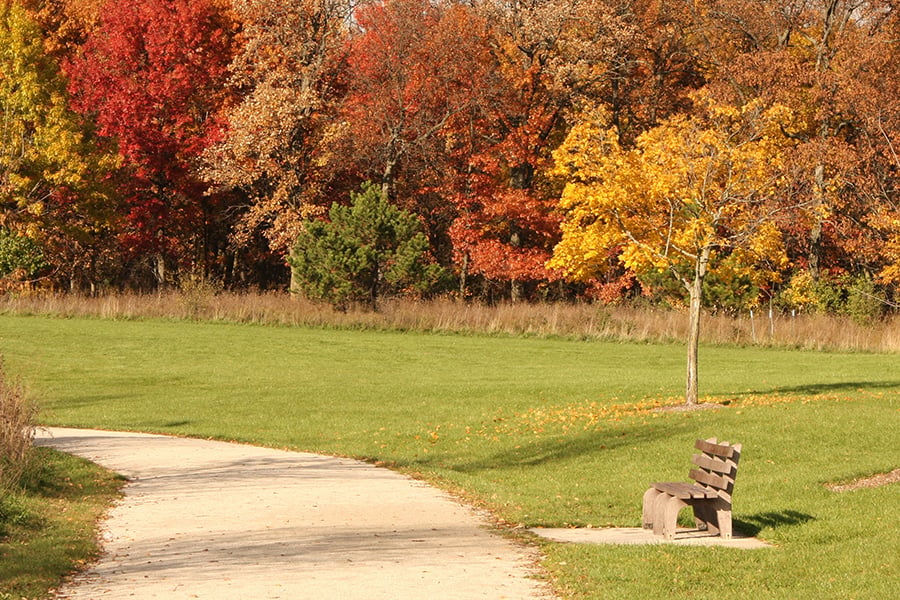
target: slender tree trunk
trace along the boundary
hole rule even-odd
[[[465,252],[463,255],[460,268],[460,277],[459,288],[460,298],[464,300],[467,294],[469,253]]]
[[[155,256],[156,265],[155,266],[155,276],[157,280],[159,289],[165,288],[167,284],[167,272],[165,258],[161,252]]]
[[[809,272],[814,280],[818,280],[820,275],[821,266],[820,261],[822,250],[822,238],[823,224],[822,207],[826,204],[825,189],[825,168],[824,164],[818,164],[815,169],[814,174],[814,186],[815,202],[812,209],[814,221],[809,233],[809,243],[808,264]]]
[[[514,279],[511,282],[510,295],[510,299],[512,303],[519,303],[522,299],[523,294],[522,285],[521,281]]]
[[[697,404],[699,396],[698,378],[698,364],[701,314],[702,302],[702,287],[708,265],[711,248],[705,247],[701,251],[696,263],[693,280],[685,283],[689,293],[689,327],[687,349],[687,365],[685,403],[690,406]]]
[[[385,162],[382,175],[381,190],[382,199],[386,202],[390,201],[393,190],[393,186],[398,162],[398,158],[395,152],[395,142],[391,140],[388,151],[388,157]]]
[[[96,252],[92,250],[90,255],[89,264],[89,272],[88,274],[91,297],[96,297],[97,293],[96,279],[97,273],[97,269],[96,260],[97,262]]]
[[[522,291],[522,282],[512,277],[511,282],[510,297],[512,303],[518,303],[521,299],[523,294]],[[522,245],[518,231],[514,231],[510,238],[510,245],[516,248],[518,248]]]
[[[300,290],[299,282],[296,275],[296,272],[293,266],[289,266],[290,272],[290,276],[289,291],[290,297],[294,299],[299,298]]]
[[[845,26],[850,16],[850,7],[841,0],[828,0],[822,5],[821,36],[816,46],[816,58],[815,71],[823,91],[828,91],[828,99],[833,99],[838,90],[832,83],[825,83],[825,73],[829,71],[834,51],[834,39]],[[815,200],[813,207],[814,222],[810,230],[809,239],[810,246],[808,258],[810,275],[818,281],[821,271],[823,218],[822,207],[827,206],[825,168],[825,163],[821,162],[815,166],[813,177]],[[818,138],[823,147],[827,145],[828,141],[832,136],[827,119],[823,119],[819,127]]]
[[[381,275],[380,265],[377,263],[373,266],[372,273],[370,291],[369,306],[370,310],[377,311],[378,291]]]
[[[698,401],[698,355],[700,327],[700,317],[701,299],[699,294],[694,291],[700,282],[696,279],[691,287],[689,317],[689,330],[687,348],[687,366],[685,400],[686,405],[695,405]]]

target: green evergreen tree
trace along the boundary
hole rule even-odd
[[[375,310],[379,298],[386,294],[412,291],[424,292],[436,282],[442,269],[428,257],[429,244],[416,217],[390,204],[383,196],[379,187],[371,183],[364,183],[360,193],[351,193],[351,204],[347,206],[334,204],[329,213],[330,221],[307,220],[289,258],[297,291],[314,300],[330,302],[340,310],[352,303],[361,303]]]

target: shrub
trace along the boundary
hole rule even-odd
[[[806,271],[800,271],[794,275],[780,296],[780,301],[786,308],[823,314],[848,316],[860,324],[872,323],[883,316],[887,304],[884,292],[878,288],[870,276],[863,274],[852,277],[847,274],[824,276],[816,280]]]
[[[22,384],[17,381],[9,381],[0,363],[0,496],[17,486],[26,468],[33,442],[35,427],[36,408],[27,398]]]
[[[779,302],[785,309],[803,312],[815,312],[819,303],[817,294],[814,288],[814,281],[809,271],[802,270],[793,274],[787,284],[782,290],[779,295]]]
[[[47,267],[47,263],[39,246],[34,240],[17,234],[5,228],[0,227],[0,278],[14,276],[18,274],[26,278],[34,277]]]
[[[186,317],[192,319],[199,319],[205,317],[211,309],[214,297],[222,291],[222,286],[217,282],[198,276],[191,276],[180,281],[179,288],[180,299],[184,309]]]
[[[848,287],[848,295],[845,309],[847,314],[857,322],[863,324],[869,324],[875,322],[883,316],[887,304],[885,294],[878,289],[871,277],[863,274],[850,279]]]

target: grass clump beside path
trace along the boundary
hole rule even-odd
[[[118,494],[122,481],[112,474],[84,460],[44,448],[37,448],[19,489],[0,497],[0,598],[11,599],[48,597],[66,574],[85,565],[99,550],[95,533],[96,522]]]
[[[684,371],[682,346],[506,337],[488,337],[271,327],[252,325],[0,316],[0,348],[10,371],[26,377],[45,409],[41,419],[47,424],[139,430],[217,438],[366,458],[423,476],[490,508],[512,526],[639,526],[641,497],[650,481],[685,477],[694,438],[714,436],[745,444],[735,498],[736,527],[774,543],[774,549],[747,552],[721,548],[581,546],[541,542],[556,586],[566,598],[886,598],[898,588],[898,485],[837,493],[824,485],[890,471],[900,464],[900,375],[896,355],[819,353],[755,348],[704,347],[701,351],[701,389],[719,409],[683,413],[652,410],[679,401]]]

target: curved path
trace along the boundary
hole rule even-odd
[[[552,597],[544,584],[535,579],[535,554],[489,531],[486,521],[442,492],[388,470],[355,461],[220,442],[144,434],[51,428],[38,431],[36,443],[88,458],[129,478],[124,500],[112,509],[103,527],[104,555],[98,564],[66,585],[57,597],[69,599],[181,598],[230,599],[367,599],[508,599],[527,600]]]

